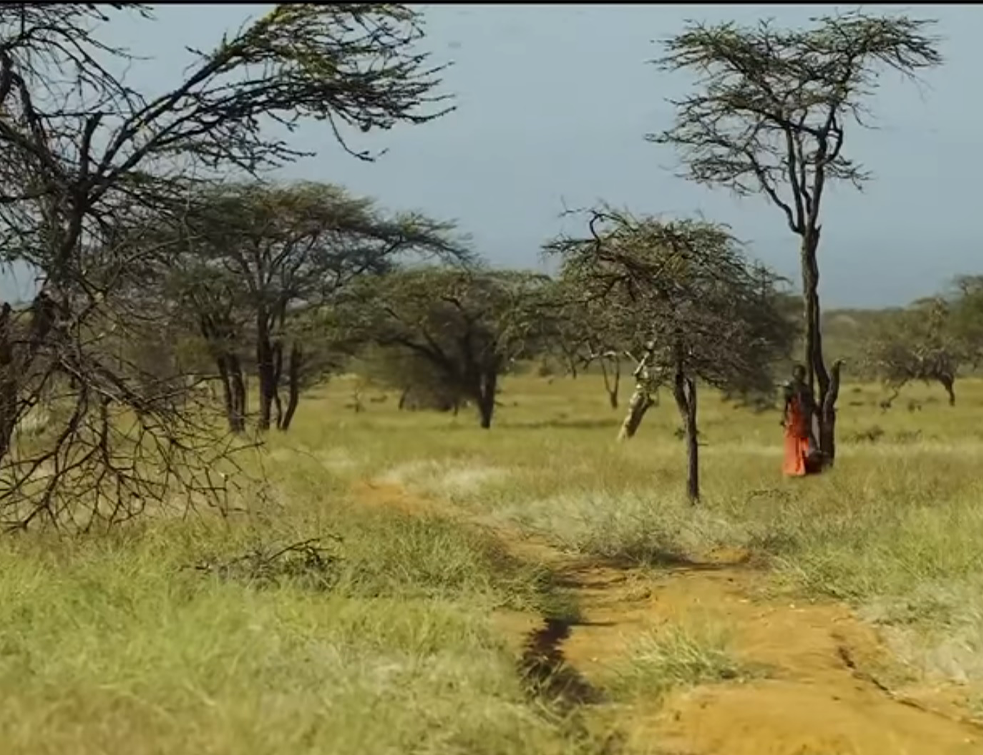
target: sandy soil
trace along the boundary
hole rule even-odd
[[[567,696],[590,708],[596,724],[616,730],[625,752],[661,755],[966,755],[983,752],[983,729],[964,714],[960,690],[909,686],[873,627],[862,622],[844,605],[828,602],[793,604],[763,597],[768,577],[741,553],[714,553],[698,562],[669,566],[656,577],[622,566],[595,562],[564,553],[521,530],[476,518],[446,503],[417,496],[394,484],[360,483],[354,492],[361,503],[394,507],[411,514],[429,513],[449,517],[491,531],[515,557],[543,562],[555,571],[579,600],[583,619],[569,626],[543,622],[541,617],[502,612],[495,620],[520,653],[539,658],[549,667],[565,666]],[[766,670],[760,679],[719,683],[671,692],[667,698],[620,706],[604,702],[599,690],[605,669],[620,659],[634,638],[664,623],[709,617],[733,631],[733,650],[742,660]]]

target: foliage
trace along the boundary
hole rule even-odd
[[[226,485],[211,476],[216,454],[210,419],[188,406],[188,393],[173,390],[175,383],[143,378],[140,365],[120,358],[119,342],[138,342],[157,330],[165,312],[145,293],[148,266],[160,256],[153,230],[162,214],[180,218],[197,179],[260,172],[303,155],[268,128],[278,124],[290,130],[303,118],[323,121],[347,150],[340,128],[352,125],[364,131],[425,122],[449,111],[438,92],[440,68],[431,66],[417,44],[422,37],[418,13],[401,5],[281,5],[204,51],[191,51],[196,59],[170,87],[153,96],[133,89],[120,73],[131,57],[106,43],[106,25],[114,15],[135,14],[152,23],[150,9],[140,5],[7,4],[0,8],[0,193],[0,244],[5,262],[26,264],[37,272],[41,287],[27,315],[4,308],[0,320],[0,503],[4,520],[19,525],[43,515],[50,521],[86,510],[88,520],[126,517],[150,501],[180,494],[189,499],[222,495]],[[43,397],[63,408],[49,436],[34,449],[14,449],[12,434],[19,418]],[[134,466],[123,461],[142,448],[145,464]]]
[[[617,408],[623,360],[630,360],[631,349],[638,346],[630,342],[630,334],[624,331],[625,318],[620,315],[617,302],[584,297],[576,281],[562,275],[551,285],[551,298],[556,316],[552,321],[552,329],[547,339],[549,353],[560,353],[569,373],[575,378],[579,368],[586,368],[594,363],[598,366],[604,379],[604,386],[612,408]]]
[[[868,368],[894,393],[883,405],[888,406],[907,383],[915,381],[938,382],[946,391],[951,406],[955,404],[954,385],[960,365],[966,361],[967,348],[954,327],[951,304],[941,296],[918,301],[881,322],[878,331],[868,344],[866,351]]]
[[[864,126],[869,113],[865,103],[876,91],[882,71],[888,68],[912,79],[916,72],[942,64],[934,39],[924,33],[932,22],[904,17],[872,16],[857,11],[815,19],[811,29],[777,29],[769,19],[747,28],[731,22],[716,24],[690,23],[684,32],[664,42],[667,54],[655,62],[662,70],[699,72],[698,93],[670,103],[677,109],[675,126],[664,133],[648,135],[649,140],[678,148],[685,170],[684,177],[702,184],[726,187],[743,196],[763,192],[784,212],[791,231],[802,236],[818,219],[819,205],[827,180],[843,180],[858,186],[871,176],[861,165],[843,153],[846,129],[851,122]]]
[[[549,294],[557,315],[555,325],[546,342],[546,357],[553,357],[559,360],[565,373],[576,378],[583,367],[590,362],[592,326],[589,315],[581,303],[563,280],[552,281],[549,287]]]
[[[948,311],[948,323],[954,337],[959,340],[966,361],[974,366],[978,366],[983,356],[983,275],[961,275],[954,280],[954,292],[947,297]]]
[[[380,348],[371,346],[360,349],[356,365],[356,373],[370,382],[381,387],[399,391],[398,408],[411,410],[422,409],[457,412],[466,398],[461,394],[459,386],[429,360],[409,349],[397,347]]]
[[[431,266],[405,269],[363,286],[345,304],[352,332],[364,342],[413,354],[429,363],[445,388],[453,385],[456,395],[475,402],[482,428],[491,427],[499,377],[509,371],[516,359],[541,351],[551,320],[548,293],[548,278],[536,274],[514,271],[496,271],[464,267],[436,267]]]
[[[548,251],[562,256],[563,275],[578,283],[588,306],[602,306],[609,318],[620,318],[608,326],[620,328],[625,343],[638,345],[654,342],[664,369],[682,368],[686,373],[718,388],[773,391],[770,366],[787,352],[794,334],[794,327],[779,309],[780,296],[775,287],[779,279],[763,266],[746,261],[733,238],[723,227],[703,221],[662,221],[605,208],[591,212],[591,238],[561,238],[547,245]]]
[[[823,198],[829,183],[843,180],[859,188],[871,175],[844,151],[846,131],[851,124],[866,126],[868,107],[884,70],[895,71],[909,78],[942,62],[934,39],[925,33],[931,22],[899,16],[873,16],[858,11],[815,19],[810,29],[781,30],[767,20],[746,28],[732,23],[712,24],[690,23],[684,32],[664,42],[666,54],[655,62],[661,70],[695,72],[696,93],[672,102],[677,115],[670,129],[647,137],[652,141],[674,147],[682,160],[684,178],[712,187],[725,187],[740,195],[759,193],[780,209],[790,230],[800,238],[805,324],[804,361],[810,386],[818,381],[820,445],[828,464],[835,458],[835,407],[839,386],[839,362],[827,369],[822,343],[818,260]]]
[[[447,237],[451,227],[414,213],[384,216],[370,199],[351,197],[344,189],[327,184],[297,183],[288,185],[238,184],[214,186],[198,195],[174,232],[181,239],[174,252],[161,258],[173,297],[210,340],[226,395],[236,378],[220,364],[231,348],[254,347],[259,390],[259,430],[268,430],[274,417],[277,428],[288,429],[299,400],[299,392],[314,376],[326,374],[336,362],[327,335],[332,330],[330,308],[342,289],[358,277],[385,274],[400,256],[429,254],[466,256],[466,252]],[[205,325],[218,314],[230,323],[225,333]],[[230,426],[241,431],[242,425],[230,413]],[[286,410],[281,401],[282,389],[289,391]]]
[[[646,368],[656,384],[670,382],[689,437],[691,457],[696,462],[696,381],[740,393],[772,391],[771,364],[788,353],[794,337],[794,326],[780,308],[775,275],[761,265],[748,263],[726,228],[703,221],[664,221],[603,208],[590,211],[588,238],[560,238],[547,245],[547,251],[561,256],[563,276],[579,285],[584,301],[613,305],[624,320],[618,326],[628,343],[644,344]],[[690,497],[698,497],[694,466]]]

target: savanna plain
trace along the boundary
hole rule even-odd
[[[204,753],[250,755],[289,753],[727,753],[732,754],[983,753],[983,517],[979,471],[983,456],[983,380],[963,380],[958,405],[950,408],[934,388],[910,386],[890,411],[881,411],[878,385],[845,384],[841,393],[837,466],[820,476],[790,480],[781,477],[782,432],[777,411],[752,412],[705,392],[701,407],[702,501],[694,507],[684,497],[685,454],[675,407],[663,397],[630,443],[614,442],[622,412],[610,409],[598,375],[550,379],[527,372],[505,380],[496,427],[482,431],[472,414],[398,411],[395,396],[370,388],[353,407],[351,378],[340,377],[311,392],[290,434],[273,434],[250,458],[267,482],[242,493],[237,513],[145,517],[94,539],[29,533],[0,540],[0,744],[9,753]]]

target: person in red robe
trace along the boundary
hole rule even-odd
[[[793,371],[792,381],[785,386],[785,400],[782,423],[785,429],[783,472],[786,476],[799,477],[818,471],[818,451],[812,427],[816,407],[812,391],[806,381],[806,369],[801,365],[796,365]]]

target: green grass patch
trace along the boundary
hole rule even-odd
[[[448,522],[338,504],[325,506],[274,526],[265,520],[223,528],[203,523],[163,523],[86,541],[36,538],[4,542],[0,554],[0,692],[6,703],[0,711],[0,739],[11,752],[403,753],[562,753],[580,747],[562,722],[543,716],[527,697],[510,654],[489,628],[489,611],[498,606],[539,611],[557,603],[548,571],[508,560],[497,544]],[[332,543],[336,572],[328,589],[291,576],[277,582],[221,577],[182,568],[203,558],[224,559],[266,543],[286,543],[321,533],[341,537]]]
[[[490,629],[491,612],[504,608],[569,619],[577,615],[573,600],[543,565],[519,563],[488,535],[444,519],[358,506],[347,493],[355,480],[381,479],[543,535],[563,549],[655,568],[723,546],[748,548],[772,565],[786,590],[846,599],[883,627],[895,651],[919,672],[983,686],[983,485],[983,381],[962,381],[956,411],[922,385],[906,391],[920,408],[879,411],[877,386],[843,386],[839,419],[842,440],[835,470],[816,479],[783,480],[778,413],[750,413],[703,393],[700,410],[703,503],[694,509],[684,501],[685,448],[675,435],[679,420],[669,400],[651,410],[637,437],[625,445],[613,442],[622,411],[612,412],[597,376],[551,382],[528,375],[506,381],[493,430],[481,431],[474,416],[397,411],[392,401],[367,401],[359,415],[344,408],[350,386],[341,378],[304,399],[291,432],[271,435],[267,450],[255,457],[269,475],[268,495],[242,494],[243,513],[224,523],[206,518],[148,520],[107,535],[76,539],[30,535],[0,540],[0,741],[5,752],[94,755],[108,752],[273,755],[303,753],[503,753],[594,753],[600,750],[529,698],[503,640]],[[672,687],[746,678],[759,673],[734,658],[719,628],[688,625],[656,630],[611,673],[608,690],[621,699],[662,695]],[[276,548],[317,537],[331,558],[326,579],[308,579],[301,562],[269,579],[202,573],[185,566]]]

